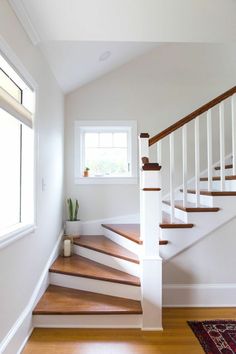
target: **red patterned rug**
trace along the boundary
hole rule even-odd
[[[205,321],[201,322],[193,321],[188,321],[188,324],[198,339],[204,350],[208,354],[229,354],[236,353],[236,321],[232,320],[215,320],[213,321]]]

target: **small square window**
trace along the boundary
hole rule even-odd
[[[77,121],[75,124],[75,183],[85,183],[83,184],[94,183],[137,183],[137,130],[135,121],[110,122]],[[87,167],[89,170],[89,174],[85,173],[90,177],[84,177],[84,171]]]

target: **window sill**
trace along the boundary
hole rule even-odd
[[[137,184],[138,182],[138,181],[137,177],[78,177],[76,178],[75,179],[75,184],[85,184],[83,185],[92,184],[111,184],[115,185],[122,184]]]
[[[4,230],[5,231],[0,232],[0,249],[6,247],[17,240],[23,237],[32,233],[36,230],[36,226],[32,224],[26,224],[20,223],[9,228]]]

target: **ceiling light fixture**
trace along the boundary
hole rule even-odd
[[[110,51],[106,51],[104,52],[99,56],[99,60],[100,62],[108,60],[111,56],[111,52]]]

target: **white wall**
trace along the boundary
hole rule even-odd
[[[27,236],[0,250],[0,329],[0,342],[4,338],[28,303],[40,275],[57,239],[62,228],[63,182],[63,125],[64,99],[39,49],[32,45],[12,11],[6,0],[0,0],[0,31],[2,38],[10,47],[38,85],[38,109],[37,113],[38,139],[38,157],[37,206],[37,229],[35,233]],[[42,193],[41,186],[41,177],[45,178],[46,190]]]
[[[74,120],[138,120],[138,132],[149,132],[151,136],[159,132],[168,126],[224,91],[235,85],[236,71],[235,61],[236,45],[216,44],[166,44],[139,58],[123,66],[111,73],[67,95],[66,100],[65,150],[66,156],[65,166],[66,186],[66,195],[78,198],[81,206],[80,213],[81,219],[88,220],[111,217],[128,214],[134,214],[139,211],[138,194],[138,186],[75,185],[73,177],[74,135]],[[189,178],[193,166],[189,166]],[[179,177],[177,176],[175,185],[178,185]]]
[[[167,284],[199,284],[236,283],[235,273],[236,265],[235,248],[236,242],[235,238],[236,218],[221,227],[199,242],[193,247],[181,253],[164,264],[163,271],[163,281]]]

